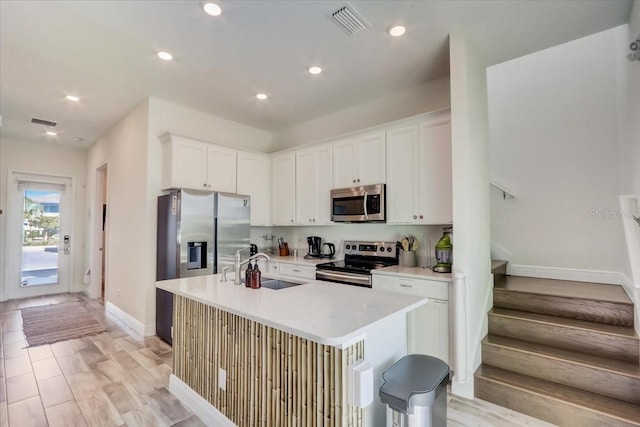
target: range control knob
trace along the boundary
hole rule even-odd
[[[380,252],[384,252],[384,247],[380,247],[379,251],[380,249]]]
[[[346,249],[349,250],[351,249],[351,246],[350,245],[346,245]]]
[[[392,252],[392,248],[390,247],[388,247],[387,250],[387,252]]]

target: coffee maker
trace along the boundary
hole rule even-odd
[[[305,256],[308,258],[321,258],[321,238],[316,236],[307,236],[308,248],[308,254]]]

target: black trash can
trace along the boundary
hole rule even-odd
[[[449,366],[443,361],[434,357],[418,354],[412,354],[402,358],[382,374],[383,383],[379,391],[380,400],[387,405],[387,427],[446,427],[447,419],[447,384],[449,380]]]

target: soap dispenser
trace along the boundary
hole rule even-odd
[[[261,272],[258,265],[258,263],[256,260],[252,273],[252,281],[251,286],[253,289],[257,289],[261,287]]]
[[[252,261],[248,261],[248,266],[245,273],[245,287],[253,287],[252,283],[253,281],[253,268],[251,262]],[[256,269],[257,267],[257,262],[256,264]]]

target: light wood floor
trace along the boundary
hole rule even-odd
[[[203,426],[202,422],[177,400],[168,390],[168,379],[171,372],[172,358],[171,348],[155,336],[139,342],[127,334],[125,328],[105,316],[103,303],[89,299],[81,294],[63,294],[0,303],[0,427],[63,426]],[[26,349],[19,310],[26,307],[61,303],[78,299],[107,328],[108,332],[93,336]],[[448,426],[551,426],[549,424],[481,400],[470,401],[450,396],[448,406]]]

